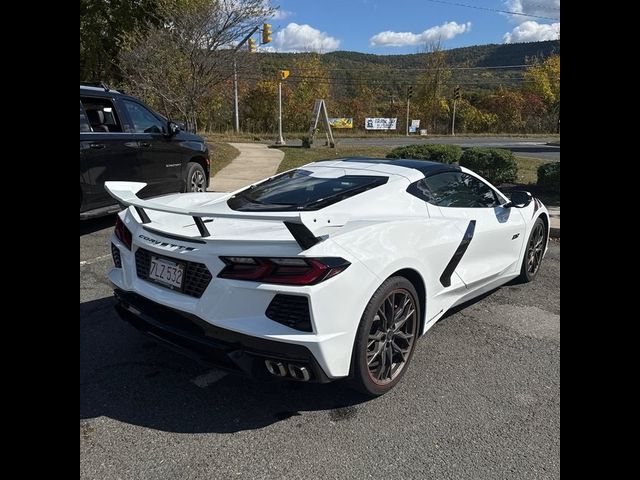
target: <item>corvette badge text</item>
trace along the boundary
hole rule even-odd
[[[188,251],[194,251],[196,248],[191,247],[163,242],[153,239],[144,235],[139,235],[139,239],[140,238],[148,242],[160,247],[165,247],[178,249]]]

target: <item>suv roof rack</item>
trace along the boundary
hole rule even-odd
[[[105,92],[109,92],[110,88],[103,82],[80,82],[80,86],[99,87],[103,88]]]

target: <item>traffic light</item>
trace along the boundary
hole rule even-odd
[[[254,38],[249,38],[248,43],[248,50],[250,53],[254,53],[256,50],[256,44],[255,40],[252,39]]]
[[[284,80],[288,77],[290,73],[289,70],[279,70],[279,74],[280,80]]]
[[[409,86],[407,90],[407,97],[408,99],[412,98],[413,92],[413,86]]]
[[[459,100],[461,98],[460,87],[458,86],[457,85],[454,89],[454,98],[455,100]]]
[[[262,38],[262,44],[270,43],[272,40],[272,36],[271,38],[272,33],[270,24],[265,23],[264,25],[263,23]]]

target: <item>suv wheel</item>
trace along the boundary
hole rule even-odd
[[[186,179],[186,192],[202,192],[206,191],[207,183],[205,174],[204,170],[200,164],[193,162],[189,162],[188,165]]]

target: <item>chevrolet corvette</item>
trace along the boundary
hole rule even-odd
[[[106,182],[105,188],[125,209],[119,213],[110,243],[114,265],[109,272],[119,316],[166,345],[207,364],[257,377],[322,382],[344,379],[360,391],[373,396],[384,394],[399,382],[409,366],[418,340],[450,309],[514,279],[527,282],[537,277],[549,238],[549,211],[528,192],[514,191],[509,198],[483,178],[464,167],[421,160],[348,158],[313,162],[230,193],[211,192],[179,193],[144,199],[137,197],[145,182]]]

